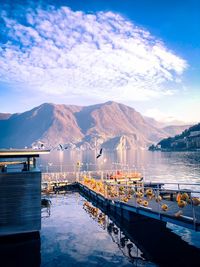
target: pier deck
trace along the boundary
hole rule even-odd
[[[168,200],[162,200],[162,204],[168,204],[168,210],[164,212],[161,208],[161,204],[154,201],[148,201],[149,203],[147,207],[142,206],[137,203],[135,197],[132,198],[126,203],[122,201],[118,198],[108,198],[90,189],[86,186],[80,183],[79,182],[79,187],[84,193],[88,195],[96,201],[100,202],[109,209],[116,211],[117,214],[123,217],[126,217],[126,219],[130,219],[134,214],[134,213],[145,216],[152,219],[158,220],[162,222],[167,222],[171,223],[197,231],[200,231],[200,206],[187,205],[187,206],[183,208],[179,208],[176,202]],[[184,213],[177,218],[174,214],[181,210]]]

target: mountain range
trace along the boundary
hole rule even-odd
[[[99,146],[112,149],[123,148],[131,148],[148,147],[149,145],[169,136],[175,132],[179,133],[188,126],[174,126],[170,128],[161,128],[161,125],[154,119],[143,116],[133,108],[116,102],[109,101],[105,103],[95,105],[87,106],[63,105],[59,104],[45,103],[26,112],[14,114],[8,114],[0,113],[0,148],[19,148],[37,146],[42,143],[49,148],[55,147],[59,144],[67,144],[68,148],[92,149]]]

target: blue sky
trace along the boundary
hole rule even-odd
[[[200,21],[200,1],[196,0],[150,0],[106,0],[36,1],[4,1],[0,5],[0,112],[21,112],[45,102],[84,105],[95,104],[112,100],[132,106],[143,114],[164,121],[170,121],[175,119],[187,122],[195,122],[200,121],[199,103],[200,99],[200,33],[199,29]]]

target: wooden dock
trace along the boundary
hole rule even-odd
[[[176,195],[180,191],[181,184],[175,183],[171,183],[173,188],[176,187],[176,189],[168,189],[162,188],[167,184],[163,182],[161,183],[155,182],[144,182],[142,186],[145,191],[148,187],[154,190],[158,190],[160,195],[163,197],[161,202],[152,201],[148,198],[144,196],[143,201],[148,201],[148,206],[142,205],[137,203],[137,199],[133,196],[127,202],[123,201],[123,197],[111,197],[106,194],[99,193],[89,188],[82,183],[85,177],[89,177],[90,180],[92,177],[96,177],[96,181],[100,181],[108,185],[108,186],[113,184],[108,183],[105,177],[105,172],[104,174],[100,171],[96,171],[94,172],[68,172],[46,173],[42,173],[42,183],[45,183],[53,189],[64,189],[68,185],[75,183],[79,186],[79,189],[88,194],[93,198],[98,201],[102,202],[103,205],[107,207],[111,210],[115,210],[118,215],[122,215],[127,219],[131,219],[132,215],[136,213],[161,222],[169,222],[175,224],[198,231],[200,231],[200,205],[194,206],[196,205],[188,204],[183,208],[179,208],[176,201]],[[162,208],[162,205],[167,205],[167,209],[165,212]],[[190,194],[192,190],[183,189],[182,191],[187,192]],[[124,186],[134,186],[134,184],[129,184],[127,182]],[[141,186],[140,181],[137,185]],[[117,182],[113,181],[115,186]],[[122,186],[124,185],[120,184],[116,186]]]
[[[147,218],[167,223],[167,222],[171,223],[197,231],[200,231],[200,206],[188,205],[182,209],[177,206],[177,203],[169,200],[162,200],[162,205],[165,204],[168,206],[168,210],[164,212],[161,208],[161,204],[154,201],[149,201],[148,205],[149,206],[145,207],[137,203],[135,198],[133,197],[126,203],[118,198],[109,198],[102,195],[94,191],[81,183],[77,183],[81,191],[92,199],[98,202],[109,210],[114,211],[118,215],[124,218],[129,221],[134,220],[134,214],[145,216]],[[183,214],[177,217],[175,215],[179,210],[183,210]]]

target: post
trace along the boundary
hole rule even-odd
[[[30,157],[27,158],[28,166],[28,171],[30,171]]]

